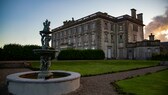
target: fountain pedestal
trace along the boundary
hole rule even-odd
[[[55,50],[43,49],[36,49],[32,50],[37,54],[40,54],[41,55],[40,60],[40,65],[41,63],[40,70],[42,72],[39,72],[38,77],[40,79],[44,79],[52,77],[53,74],[50,72],[49,73],[49,68],[51,64],[51,60],[50,62],[51,58],[51,57],[56,51]]]
[[[42,71],[38,73],[38,79],[46,79],[54,77],[53,76],[53,74],[51,72],[47,71]]]

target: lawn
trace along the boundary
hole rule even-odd
[[[164,71],[159,72],[148,75],[146,75],[130,79],[126,80],[124,80],[117,82],[117,85],[122,88],[123,91],[129,93],[134,93],[136,95],[168,95],[168,70],[164,70]]]
[[[153,66],[158,64],[160,62],[158,61],[141,60],[83,60],[79,61],[52,61],[52,63],[50,69],[51,70],[62,70],[78,72],[83,76],[91,75],[95,75],[100,74],[109,73],[121,71],[133,69],[145,67]],[[34,68],[39,68],[40,63],[36,61],[37,62],[32,62],[33,69]]]

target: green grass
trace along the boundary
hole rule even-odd
[[[122,88],[123,91],[129,93],[134,93],[136,95],[168,95],[168,70],[166,70],[152,74],[138,77],[126,80],[124,80],[117,82],[117,85]]]
[[[116,72],[126,70],[139,68],[152,66],[155,65],[156,65],[160,62],[158,61],[136,60],[83,60],[79,61],[52,61],[52,63],[50,69],[51,70],[62,70],[78,72],[83,76],[92,75],[102,74],[112,72]],[[32,62],[32,66],[35,68],[39,68],[39,62]]]

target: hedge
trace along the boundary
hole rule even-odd
[[[4,46],[4,47],[0,49],[0,58],[1,62],[3,60],[38,60],[40,59],[40,55],[38,55],[34,54],[33,49],[39,49],[42,47],[35,45],[27,45],[23,46],[18,44],[8,44]]]
[[[66,50],[62,50],[57,57],[58,60],[100,60],[105,58],[105,55],[103,51],[101,50],[89,50],[91,49],[87,50],[80,50],[68,49]]]
[[[161,54],[154,54],[156,53],[152,54],[152,58],[150,59],[155,60],[167,61],[168,59],[168,51],[164,51],[164,52],[159,53]]]

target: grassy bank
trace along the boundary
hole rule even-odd
[[[160,62],[158,61],[141,60],[82,60],[80,61],[52,61],[52,63],[50,69],[51,70],[62,70],[78,72],[83,76],[91,75],[104,74],[102,73],[116,72],[126,70],[139,68],[153,66],[158,64]],[[39,60],[38,62],[32,62],[32,67],[35,68],[39,68],[40,62],[39,64]]]
[[[123,91],[129,93],[134,93],[131,95],[167,95],[168,91],[167,88],[168,90],[168,70],[163,71],[159,72],[153,74],[142,76],[139,77],[126,80],[124,80],[117,82],[117,85],[121,88],[122,88]]]

